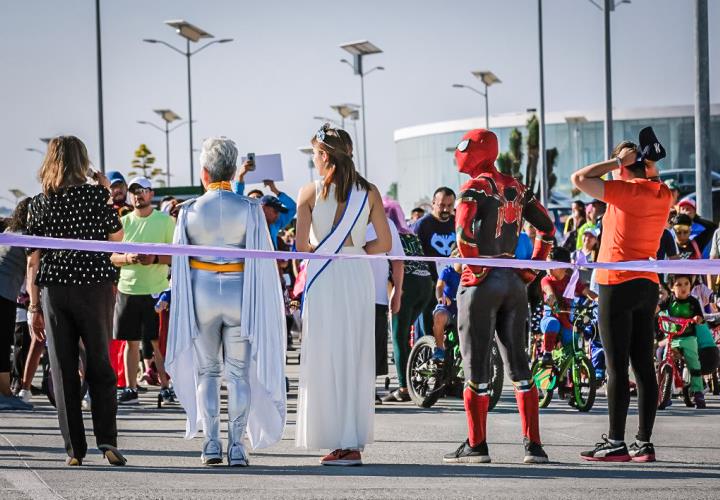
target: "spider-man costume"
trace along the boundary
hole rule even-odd
[[[498,345],[514,385],[516,399],[521,417],[523,436],[540,447],[538,408],[538,392],[533,382],[525,349],[525,332],[528,306],[526,285],[535,278],[536,272],[530,269],[518,270],[465,265],[462,273],[461,286],[458,296],[458,320],[460,344],[466,382],[463,394],[468,426],[468,442],[471,447],[481,444],[485,447],[488,405],[489,355],[493,334],[497,332]],[[494,165],[498,152],[497,138],[493,132],[481,128],[467,133],[457,147],[455,154],[458,170],[473,177],[462,186],[456,210],[457,244],[462,257],[514,258],[514,253],[524,218],[537,229],[532,260],[545,260],[552,246],[555,228],[547,212],[530,189],[512,177],[498,172]]]

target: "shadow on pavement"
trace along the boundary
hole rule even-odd
[[[206,467],[168,467],[140,466],[112,467],[105,465],[88,465],[80,468],[56,467],[43,467],[42,470],[85,471],[89,469],[120,474],[146,474],[150,473],[173,474],[277,476],[375,477],[401,477],[454,478],[517,479],[533,480],[542,479],[622,479],[663,480],[672,479],[671,473],[677,471],[667,470],[681,467],[669,467],[665,463],[659,462],[652,465],[640,465],[618,464],[609,467],[605,465],[601,466],[580,464],[572,466],[553,464],[542,466],[512,465],[499,464],[478,466],[455,465],[380,464],[376,463],[359,467],[325,467],[318,465],[296,466],[264,466],[252,465],[248,468],[230,468],[226,466]],[[695,467],[682,464],[682,475],[684,480],[699,479],[720,479],[720,466]],[[22,466],[9,466],[4,469],[26,469]]]

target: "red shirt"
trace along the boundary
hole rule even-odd
[[[563,311],[570,311],[570,302],[563,296],[571,278],[571,273],[566,273],[565,277],[559,280],[549,274],[542,278],[541,283],[541,288],[550,287],[557,301],[557,308]],[[561,313],[553,313],[553,316],[557,317],[563,328],[572,328],[569,313],[563,312]],[[577,281],[574,293],[574,297],[580,297],[587,286],[579,280]]]
[[[602,220],[602,230],[601,243],[597,262],[618,262],[655,259],[672,202],[672,196],[669,189],[664,183],[643,179],[633,179],[628,181],[616,180],[605,182],[603,199],[608,205],[606,213]],[[659,282],[657,274],[652,272],[607,270],[598,269],[596,275],[597,283],[604,285],[612,285],[639,278],[649,279],[655,283]]]

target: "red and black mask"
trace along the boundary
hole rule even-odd
[[[495,170],[494,163],[498,155],[498,141],[496,135],[491,131],[484,129],[475,129],[466,133],[456,148],[455,157],[459,172],[475,177],[483,173],[487,173]]]

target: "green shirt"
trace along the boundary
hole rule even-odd
[[[134,211],[121,218],[124,232],[123,242],[140,243],[172,243],[175,223],[171,217],[155,209],[148,217],[139,217]],[[168,276],[169,266],[162,264],[143,265],[139,264],[132,264],[121,267],[118,289],[121,293],[132,295],[142,295],[159,294],[169,286]]]

